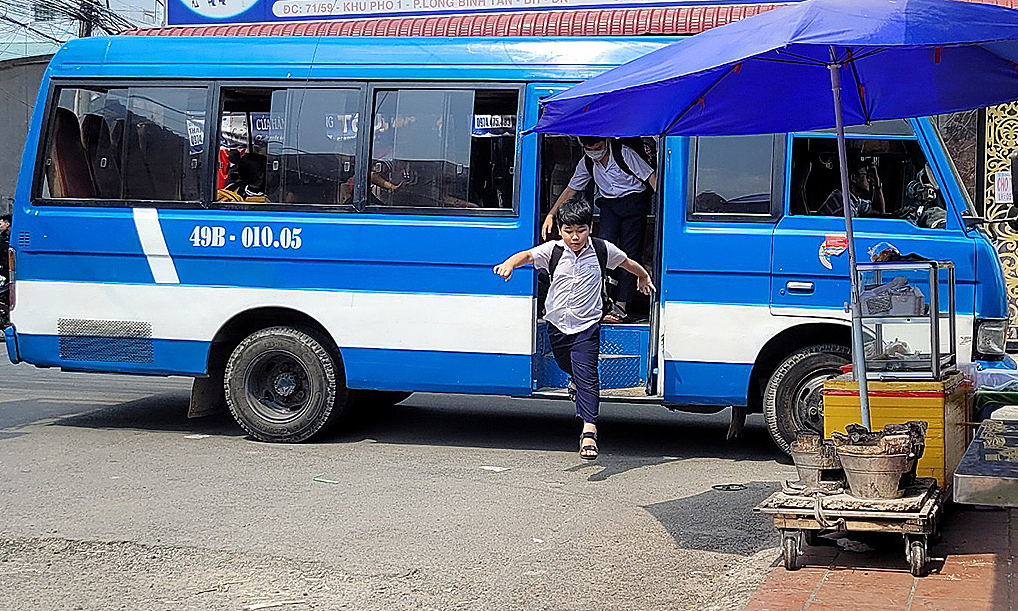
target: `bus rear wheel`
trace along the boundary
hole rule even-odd
[[[793,353],[780,363],[771,376],[764,392],[763,407],[766,422],[772,438],[782,451],[790,454],[790,445],[795,439],[798,431],[807,431],[823,435],[824,429],[822,392],[825,381],[841,373],[841,366],[850,362],[851,353],[848,347],[836,344],[823,344],[805,347]]]
[[[281,326],[259,330],[243,339],[233,351],[228,359],[224,378],[226,402],[235,419],[250,434],[260,441],[291,443],[301,442],[316,434],[343,412],[348,401],[341,361],[332,345],[310,330]]]

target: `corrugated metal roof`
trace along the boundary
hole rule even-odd
[[[476,36],[494,37],[690,35],[775,8],[782,4],[756,4],[734,5],[729,4],[640,8],[541,11],[511,13],[492,13],[411,17],[350,19],[310,22],[292,22],[265,24],[237,24],[206,26],[180,26],[123,31],[123,35],[159,36],[444,36],[453,37]],[[1012,8],[1018,8],[1018,0],[968,0]]]
[[[292,22],[269,24],[239,24],[204,26],[184,26],[131,30],[122,34],[150,36],[446,36],[454,37],[473,36],[497,37],[687,35],[754,15],[779,5],[756,5],[697,6],[500,13],[371,19],[350,19],[314,22]]]

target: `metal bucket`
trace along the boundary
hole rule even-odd
[[[838,449],[838,455],[845,473],[851,495],[863,499],[893,499],[902,497],[904,491],[899,488],[902,475],[909,470],[909,454],[858,454],[847,452],[844,447]]]
[[[799,485],[815,488],[820,485],[822,471],[840,468],[836,457],[819,452],[801,452],[796,450],[796,444],[792,443],[791,452],[799,478]]]

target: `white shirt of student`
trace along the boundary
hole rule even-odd
[[[557,264],[545,301],[545,320],[565,334],[574,334],[585,330],[599,322],[602,316],[601,288],[602,284],[601,271],[596,252],[589,238],[586,246],[578,253],[574,253],[563,240],[549,241],[530,249],[535,269],[547,272],[553,250],[556,245],[562,246],[564,250]],[[609,270],[615,269],[627,259],[627,255],[615,245],[606,241],[607,259],[606,263]]]
[[[616,198],[645,190],[643,180],[647,180],[653,172],[653,168],[628,146],[621,146],[622,156],[628,167],[636,176],[631,175],[622,170],[616,162],[609,146],[609,151],[606,155],[608,162],[606,166],[602,165],[601,161],[593,161],[593,179],[603,197]],[[591,176],[587,169],[586,159],[581,158],[567,187],[577,191],[583,191],[589,183]]]

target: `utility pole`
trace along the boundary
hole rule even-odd
[[[81,0],[80,4],[81,14],[79,25],[79,37],[89,37],[92,35],[95,15],[94,14],[92,5],[86,0]]]

